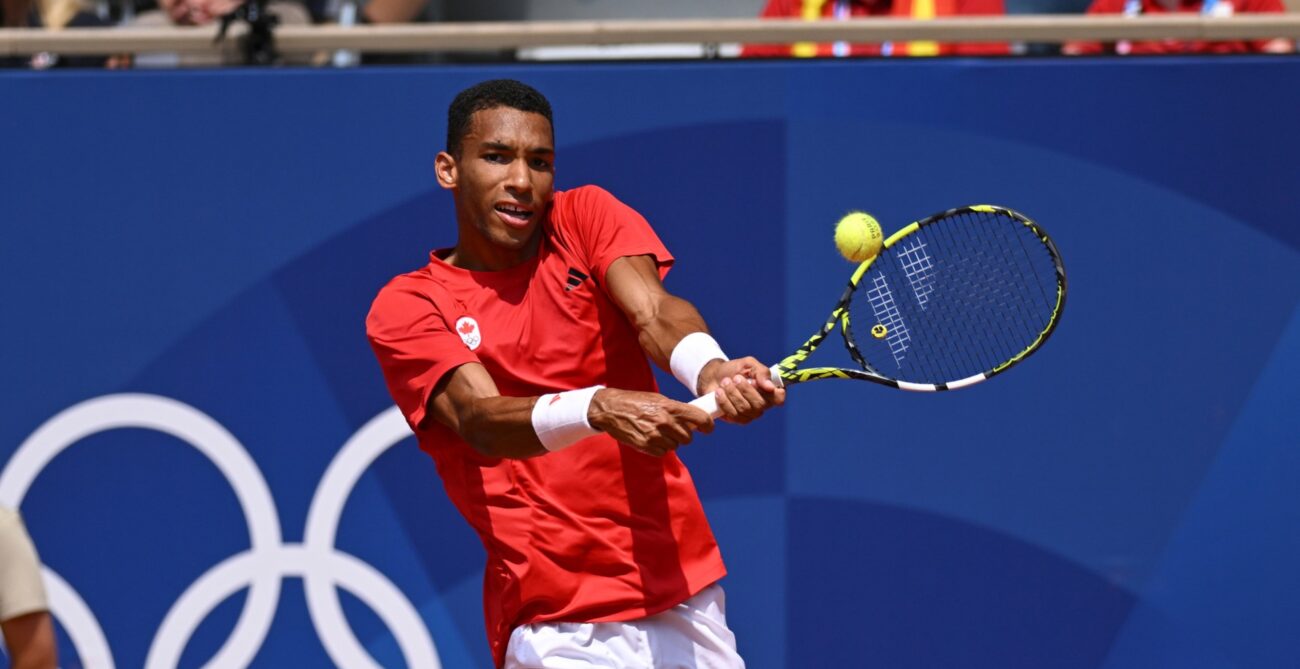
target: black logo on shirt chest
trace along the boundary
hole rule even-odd
[[[577,269],[570,267],[568,270],[568,276],[566,281],[565,290],[567,292],[572,290],[580,286],[582,282],[589,277],[585,274]]]

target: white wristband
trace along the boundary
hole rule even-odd
[[[718,343],[706,332],[694,332],[681,339],[672,352],[670,358],[670,368],[673,374],[694,396],[698,394],[699,376],[704,366],[713,360],[718,359],[725,361],[730,360],[722,351]]]
[[[590,387],[557,393],[541,395],[535,404],[531,416],[532,424],[540,442],[549,451],[557,451],[582,439],[600,433],[590,426],[587,415],[589,407],[596,391],[605,387],[598,385]]]

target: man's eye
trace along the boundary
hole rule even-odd
[[[532,165],[534,169],[543,170],[548,170],[552,167],[548,160],[538,158],[532,160]]]
[[[489,162],[496,163],[502,163],[506,161],[505,157],[501,154],[495,153],[489,153],[484,156],[484,159]]]

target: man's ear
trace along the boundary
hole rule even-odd
[[[438,185],[445,189],[454,189],[457,183],[458,173],[458,165],[455,157],[445,151],[440,153],[436,156],[435,163],[435,169]]]

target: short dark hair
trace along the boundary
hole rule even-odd
[[[552,110],[548,100],[537,90],[519,81],[510,79],[497,79],[481,82],[460,92],[449,105],[446,147],[448,153],[459,156],[463,139],[470,129],[472,117],[475,112],[502,107],[512,108],[520,111],[541,114],[553,128]]]

